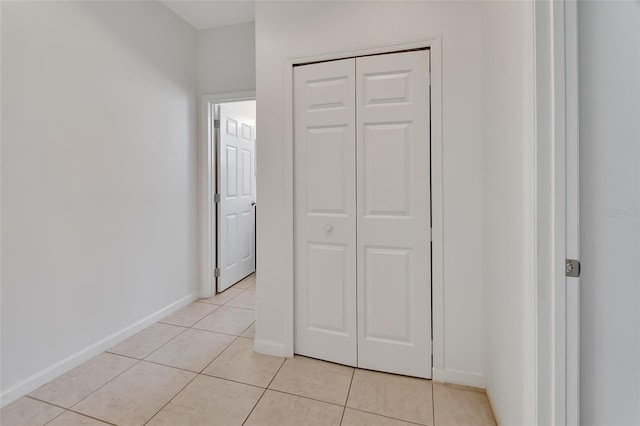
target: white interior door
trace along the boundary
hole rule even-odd
[[[295,353],[359,367],[426,378],[431,378],[431,304],[429,51],[416,51],[327,62],[296,67],[294,73],[295,323]]]
[[[243,110],[233,103],[220,104],[219,115],[220,119],[218,157],[218,191],[220,198],[217,211],[218,265],[220,275],[217,280],[217,292],[223,291],[243,278],[255,271],[255,220],[254,216],[255,184],[254,177],[255,125],[254,119],[243,115]]]
[[[349,59],[298,67],[294,71],[294,128],[295,268],[295,353],[355,366],[357,361],[356,312],[356,209],[355,108],[355,59]]]
[[[431,378],[431,313],[430,170],[429,54],[427,50],[356,58],[357,158],[357,221],[358,367],[426,378]]]

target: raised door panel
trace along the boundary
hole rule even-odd
[[[237,188],[238,178],[238,148],[235,146],[225,146],[226,174],[226,189],[225,198],[230,199],[237,198],[238,194]]]
[[[410,123],[404,123],[365,124],[363,129],[362,142],[362,166],[364,170],[364,179],[362,183],[364,189],[365,217],[386,216],[409,216],[411,168],[410,159],[411,154],[410,135]]]
[[[295,294],[295,353],[349,365],[356,365],[356,250],[355,163],[355,94],[354,59],[295,67],[294,73],[294,186]]]
[[[358,367],[426,378],[431,377],[431,301],[430,204],[429,89],[428,82],[429,54],[427,50],[356,58],[357,110],[357,201],[358,337]]]
[[[226,261],[223,265],[223,269],[227,270],[238,264],[238,248],[237,244],[238,236],[238,214],[235,213],[225,215],[224,233],[226,236],[224,247],[226,254]]]
[[[348,313],[352,310],[348,303],[352,301],[349,298],[349,271],[347,246],[309,243],[307,252],[308,260],[307,290],[308,294],[307,324],[311,330],[348,337],[350,327]]]
[[[306,182],[307,204],[306,213],[313,215],[346,215],[348,203],[346,197],[349,192],[348,187],[354,183],[344,181],[349,175],[348,168],[354,166],[345,163],[345,151],[353,148],[348,146],[352,140],[347,133],[347,126],[330,126],[332,127],[308,128],[306,137],[307,145],[307,154],[305,170],[300,172],[306,173]]]
[[[410,277],[410,263],[411,249],[406,249],[375,247],[366,247],[364,255],[365,263],[364,267],[365,273],[364,279],[367,284],[364,288],[363,300],[364,304],[364,323],[359,324],[363,336],[366,340],[383,343],[404,344],[410,344],[413,337],[412,322],[411,320],[413,313],[410,301],[412,296]]]

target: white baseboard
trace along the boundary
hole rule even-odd
[[[292,354],[288,352],[285,348],[283,344],[276,342],[265,340],[261,340],[255,339],[253,348],[255,352],[266,355],[284,357],[292,357]]]
[[[189,304],[198,298],[198,293],[192,293],[148,316],[87,347],[64,359],[38,372],[3,391],[1,395],[0,408],[5,406],[25,395],[101,353],[168,315]]]
[[[461,385],[485,389],[486,387],[486,377],[483,375],[463,371],[446,369],[433,368],[433,381]]]

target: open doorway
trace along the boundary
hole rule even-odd
[[[224,291],[239,282],[255,281],[256,249],[256,208],[257,204],[256,183],[256,107],[255,94],[251,93],[232,94],[205,96],[203,100],[203,162],[202,209],[203,229],[202,262],[203,267],[201,297],[208,297]]]

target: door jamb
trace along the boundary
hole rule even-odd
[[[573,0],[562,0],[555,2],[534,2],[535,25],[536,101],[536,168],[535,172],[536,190],[536,253],[535,257],[536,349],[536,424],[563,425],[578,425],[579,419],[579,278],[566,278],[565,273],[565,258],[579,259],[579,201],[578,196],[579,138],[577,1]]]
[[[252,100],[256,99],[255,89],[250,91],[232,92],[205,95],[201,96],[200,111],[200,122],[199,127],[201,132],[199,153],[200,177],[200,189],[199,193],[200,207],[200,243],[201,247],[200,254],[201,275],[200,286],[200,297],[207,298],[215,294],[213,270],[215,266],[213,260],[216,256],[216,209],[213,202],[213,192],[216,187],[215,165],[217,161],[215,146],[215,133],[213,126],[212,115],[215,111],[216,105],[228,102]]]
[[[285,297],[283,301],[288,337],[285,341],[284,352],[292,356],[294,352],[294,207],[293,135],[294,131],[293,114],[293,65],[367,55],[390,53],[397,51],[424,48],[430,49],[431,116],[431,167],[432,225],[432,372],[434,380],[440,371],[445,375],[444,352],[444,328],[443,225],[443,180],[442,97],[442,42],[440,36],[425,39],[377,45],[359,48],[288,57],[284,61],[284,149],[284,223],[288,223],[284,237],[285,279],[283,285]],[[264,347],[261,352],[268,353],[272,352],[271,348]],[[256,348],[261,344],[257,341]]]

